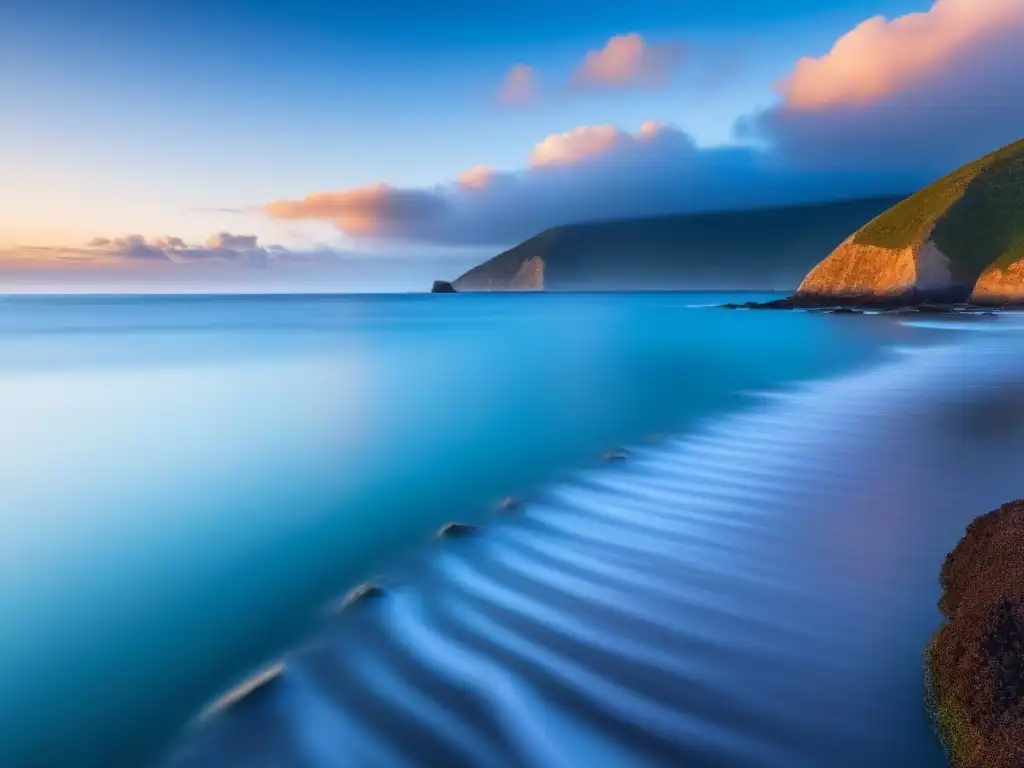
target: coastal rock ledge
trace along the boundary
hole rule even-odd
[[[934,636],[925,653],[927,695],[931,713],[953,768],[1021,768],[1024,764],[1024,500],[1014,501],[976,519],[967,529],[964,537],[946,558],[941,573],[942,596],[938,606],[948,620]]]

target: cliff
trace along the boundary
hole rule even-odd
[[[785,207],[679,215],[575,224],[550,229],[472,269],[453,282],[457,291],[557,290],[778,289],[795,285],[812,265],[850,233],[901,199],[889,196]]]
[[[805,277],[798,288],[797,297],[829,303],[839,300],[871,301],[918,300],[951,302],[996,303],[1024,300],[1024,159],[1024,141],[1019,141],[953,172],[882,213],[854,233]]]
[[[937,633],[926,650],[926,675],[931,712],[954,768],[1019,768],[1024,765],[1024,500],[1017,500],[976,519],[944,561],[940,582],[944,590],[939,607],[948,620]]]

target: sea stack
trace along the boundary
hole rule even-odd
[[[456,293],[457,291],[453,284],[449,282],[440,280],[434,280],[431,290],[431,293]]]
[[[988,155],[944,177],[889,209],[853,234],[806,276],[793,299],[798,305],[850,303],[917,303],[921,302],[999,304],[1024,301],[1024,139]]]
[[[964,537],[945,559],[941,574],[942,595],[939,607],[948,620],[935,635],[926,651],[926,676],[931,712],[953,768],[1021,768],[1024,764],[1024,500],[1014,501],[976,519],[967,529]]]

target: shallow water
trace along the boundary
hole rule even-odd
[[[0,303],[0,407],[5,425],[0,590],[4,631],[0,637],[0,765],[135,765],[156,756],[211,697],[304,637],[314,638],[288,655],[283,677],[183,737],[161,764],[306,766],[419,764],[472,765],[943,765],[921,703],[921,650],[937,623],[937,569],[970,518],[1016,495],[1024,451],[1024,352],[1017,318],[963,319],[953,328],[895,318],[721,311],[707,305],[735,297],[655,293],[643,295],[20,299]],[[387,596],[325,619],[324,606],[355,584],[384,570],[392,585]],[[433,528],[449,519],[488,522],[479,535],[426,545]],[[495,517],[492,504],[509,493],[525,498],[521,511]],[[603,465],[598,456],[619,443],[632,447],[626,462]]]

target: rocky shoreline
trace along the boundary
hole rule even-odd
[[[883,297],[795,295],[766,302],[727,303],[721,306],[725,309],[764,310],[799,310],[838,314],[892,313],[921,314],[992,314],[1001,309],[1020,309],[1024,304],[1011,302],[991,303],[944,301],[911,296]]]
[[[941,573],[942,596],[938,605],[947,620],[930,642],[924,655],[928,707],[953,768],[1019,768],[1024,765],[1024,500],[1016,500],[976,519],[966,530],[966,534],[946,558]]]

